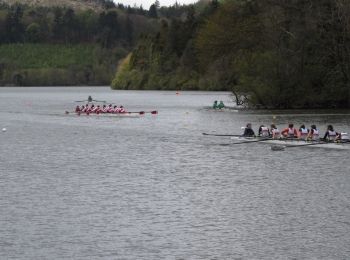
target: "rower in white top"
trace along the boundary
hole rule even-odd
[[[270,135],[270,130],[268,129],[269,128],[263,125],[261,125],[258,130],[258,136],[265,137],[269,137]]]
[[[335,131],[332,125],[328,125],[327,128],[326,132],[323,139],[326,140],[331,141],[335,141],[340,134]]]
[[[279,139],[281,138],[281,134],[279,130],[276,126],[275,124],[271,124],[271,126],[269,127],[271,127],[270,131],[273,139]]]
[[[318,141],[319,139],[319,131],[316,126],[317,125],[312,124],[314,125],[311,125],[311,129],[308,134],[307,139],[315,141]]]
[[[299,129],[299,138],[305,140],[307,139],[309,132],[309,130],[304,126],[306,125],[302,124]]]

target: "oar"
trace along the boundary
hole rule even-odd
[[[238,137],[242,137],[242,135],[234,134],[214,134],[206,133],[202,133],[203,135],[214,136],[223,136]]]
[[[91,103],[95,102],[104,103],[108,103],[105,101],[91,100],[83,100],[79,101],[73,101],[76,102],[84,102]]]
[[[250,141],[245,141],[234,143],[230,144],[232,145],[235,145],[249,143],[253,143],[260,142],[268,140],[273,140],[270,138],[264,138],[262,139]]]
[[[286,145],[288,146],[282,145],[284,146],[277,145],[271,146],[271,150],[276,151],[280,151],[286,149],[284,148],[289,148],[300,147],[316,145],[323,144],[327,144],[330,142],[312,142],[314,143],[309,143],[298,145]]]
[[[141,111],[137,112],[124,112],[127,113],[131,113],[129,114],[133,113],[136,113],[141,115],[147,113],[154,114],[158,114],[158,111]]]

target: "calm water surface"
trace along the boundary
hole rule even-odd
[[[289,122],[310,124],[316,123],[323,132],[327,124],[332,124],[339,130],[350,132],[350,111],[238,112],[230,111],[216,112],[204,108],[216,100],[222,100],[231,106],[229,93],[197,92],[182,92],[179,96],[172,92],[112,91],[107,88],[0,88],[0,128],[6,128],[7,132],[0,132],[0,259],[348,259],[350,255],[350,174],[349,151],[302,147],[273,152],[267,144],[256,143],[233,145],[229,138],[203,136],[201,132],[216,133],[241,133],[240,127],[251,121],[257,130],[259,124],[270,124],[273,120],[282,128]],[[63,112],[74,108],[74,101],[86,99],[89,94],[96,99],[124,105],[129,111],[147,111],[158,110],[158,116],[147,115],[138,118],[88,117],[65,116]]]

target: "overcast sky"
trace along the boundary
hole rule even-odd
[[[123,3],[121,4],[128,6],[126,5],[134,6],[135,3],[138,6],[142,5],[144,9],[149,9],[150,5],[154,3],[156,1],[154,0],[114,0],[115,3]],[[160,4],[160,6],[169,6],[175,4],[176,0],[159,0]],[[177,0],[178,4],[189,4],[197,2],[197,0]]]

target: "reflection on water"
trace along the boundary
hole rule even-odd
[[[0,259],[241,259],[345,259],[349,256],[350,232],[350,174],[349,151],[343,151],[314,148],[297,148],[274,153],[267,144],[255,143],[232,146],[229,137],[202,136],[202,132],[239,134],[243,125],[250,121],[256,130],[259,125],[274,122],[281,128],[289,123],[310,125],[316,123],[322,131],[330,123],[340,130],[350,132],[350,116],[348,111],[325,111],[239,112],[229,111],[217,112],[206,109],[216,98],[232,106],[229,93],[195,92],[181,92],[179,96],[172,92],[112,91],[107,88],[1,88],[0,93],[0,128],[6,127],[8,131],[0,134]],[[75,100],[85,99],[89,94],[94,98],[125,106],[131,111],[147,111],[158,110],[158,116],[147,115],[137,118],[91,117],[66,116],[63,112],[76,106]]]

